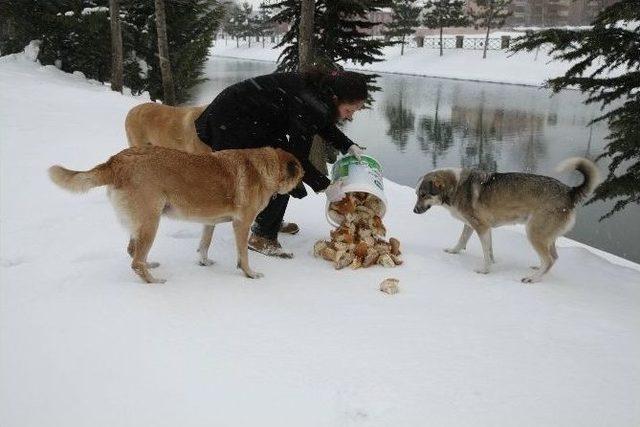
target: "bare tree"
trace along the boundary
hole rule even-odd
[[[111,52],[112,58],[111,89],[115,91],[122,92],[123,86],[123,52],[122,35],[119,16],[120,6],[120,0],[109,0],[110,21],[111,35]]]
[[[311,67],[314,63],[312,42],[313,42],[314,19],[315,9],[315,0],[301,0],[301,10],[299,30],[299,70],[302,71]]]
[[[166,22],[165,5],[164,0],[155,0],[155,16],[158,41],[158,50],[160,67],[163,85],[164,97],[163,102],[168,105],[175,105],[176,103],[175,91],[171,69],[169,54],[168,40],[166,28]]]

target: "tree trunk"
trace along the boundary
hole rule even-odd
[[[299,60],[299,70],[302,71],[306,70],[313,66],[314,60],[312,47],[314,23],[315,0],[301,0],[301,10],[299,30],[299,37],[298,44],[299,48],[298,52]]]
[[[109,0],[111,39],[112,70],[111,77],[111,89],[118,92],[122,92],[123,86],[123,54],[122,35],[119,17],[119,8],[120,10],[119,0]]]
[[[169,54],[168,40],[166,28],[166,22],[165,5],[164,0],[155,0],[155,16],[158,41],[158,50],[160,67],[163,85],[164,98],[163,102],[168,105],[176,105],[175,91],[171,69]]]
[[[401,41],[401,56],[403,56],[405,41],[405,36],[403,33]]]
[[[441,25],[439,29],[440,43],[440,56],[443,56],[443,28]]]
[[[483,59],[486,59],[487,47],[488,49],[489,34],[492,22],[493,14],[494,11],[492,2],[489,4],[491,4],[488,18],[487,19],[487,29],[484,46],[483,55]]]

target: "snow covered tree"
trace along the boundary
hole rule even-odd
[[[11,39],[0,44],[3,54],[21,51],[30,40],[37,39],[41,41],[38,59],[44,65],[55,64],[65,72],[80,71],[90,78],[103,82],[110,81],[112,64],[109,12],[109,0],[7,0],[9,8],[0,7],[0,15],[9,20],[14,28]],[[189,98],[189,90],[202,80],[202,72],[214,34],[221,20],[221,6],[217,0],[179,0],[166,2],[169,53],[172,63],[177,101],[182,102]],[[120,12],[123,48],[124,70],[124,84],[136,93],[148,90],[153,99],[162,99],[162,82],[160,73],[154,15],[154,0],[120,0]]]
[[[386,29],[383,34],[391,39],[397,39],[396,43],[401,45],[401,56],[403,55],[406,37],[414,33],[415,29],[419,24],[420,7],[416,5],[417,0],[393,0],[391,7],[393,13],[391,22],[385,24]]]
[[[257,36],[259,33],[258,21],[253,15],[253,8],[248,2],[244,2],[240,8],[240,14],[238,18],[240,20],[239,25],[239,35],[248,41],[248,47],[251,47],[251,36]]]
[[[631,203],[640,204],[640,127],[637,122],[640,115],[640,22],[640,0],[620,0],[602,11],[595,19],[591,28],[582,30],[562,29],[549,29],[516,39],[513,51],[530,51],[549,45],[555,60],[569,61],[573,64],[564,75],[547,81],[554,93],[568,87],[577,87],[587,95],[586,103],[602,103],[603,113],[589,124],[605,120],[609,127],[608,143],[603,154],[599,158],[607,157],[611,159],[608,175],[588,203],[613,199],[619,199],[614,206],[602,219],[609,217]]]
[[[425,12],[423,18],[423,24],[427,27],[433,29],[439,29],[439,36],[440,56],[443,56],[443,28],[452,27],[462,27],[467,26],[469,22],[464,10],[465,4],[465,0],[428,0],[425,5]]]
[[[472,13],[475,28],[486,28],[486,34],[483,52],[483,59],[486,59],[486,55],[488,46],[490,29],[495,28],[499,28],[503,26],[507,18],[512,15],[511,6],[512,0],[477,0],[478,9]]]
[[[244,24],[248,17],[244,13],[243,9],[233,2],[227,9],[225,15],[225,21],[224,26],[225,32],[231,36],[236,39],[236,47],[239,47],[239,41],[244,31]]]
[[[262,40],[262,47],[265,48],[265,37],[272,35],[274,31],[271,11],[263,4],[261,4],[256,17],[256,24],[257,30]]]

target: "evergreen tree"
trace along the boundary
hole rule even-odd
[[[486,28],[486,34],[483,53],[483,59],[486,59],[486,55],[488,46],[490,29],[495,28],[499,28],[503,26],[507,18],[512,15],[511,6],[512,0],[477,0],[478,9],[473,14],[474,24],[476,28]]]
[[[251,45],[251,37],[258,35],[258,25],[257,21],[253,16],[253,8],[248,2],[244,2],[241,6],[241,13],[240,32],[240,36],[248,41],[248,47],[252,46]]]
[[[256,17],[256,23],[259,35],[262,39],[262,47],[265,48],[265,37],[274,34],[271,10],[264,5],[266,4],[261,4],[258,13]]]
[[[401,56],[403,55],[406,37],[414,33],[415,29],[419,24],[420,7],[416,5],[417,0],[393,0],[391,7],[393,12],[392,21],[384,25],[387,27],[383,34],[391,39],[395,38],[399,39],[396,43],[401,44]]]
[[[236,47],[239,47],[240,37],[245,37],[247,22],[249,17],[245,8],[234,3],[227,9],[225,25],[224,26],[226,32],[234,38],[236,39]]]
[[[381,48],[385,45],[384,41],[370,38],[365,31],[377,25],[366,19],[367,13],[372,12],[389,5],[389,0],[317,0],[315,8],[313,47],[314,65],[321,67],[335,68],[338,61],[352,61],[361,65],[381,61]],[[300,20],[301,0],[283,0],[267,7],[277,11],[273,21],[290,23],[290,28],[276,47],[285,47],[278,61],[278,70],[293,70],[297,68],[299,60],[298,55],[298,36]]]
[[[640,127],[637,122],[640,115],[640,12],[640,0],[621,0],[602,11],[596,18],[591,28],[583,30],[557,29],[546,30],[516,39],[513,51],[530,51],[543,46],[550,46],[555,59],[574,63],[564,75],[547,81],[554,93],[568,87],[577,87],[587,95],[586,103],[602,103],[602,109],[610,108],[591,122],[607,121],[610,132],[607,137],[608,143],[603,154],[599,158],[607,157],[611,159],[608,175],[588,203],[613,199],[618,199],[614,206],[602,219],[609,217],[631,203],[640,204]]]
[[[468,25],[468,19],[465,14],[464,9],[465,4],[464,0],[427,0],[425,7],[425,13],[423,19],[423,23],[426,27],[434,29],[439,29],[439,34],[440,56],[443,56],[443,28],[450,27],[463,27]]]

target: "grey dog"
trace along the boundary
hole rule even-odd
[[[483,249],[484,265],[476,272],[485,274],[489,272],[490,264],[494,262],[491,233],[491,229],[498,226],[517,223],[526,224],[527,237],[540,259],[540,267],[534,267],[536,273],[521,280],[526,283],[537,282],[553,265],[558,257],[555,242],[557,238],[570,230],[575,222],[575,209],[595,188],[599,180],[598,169],[592,161],[578,157],[565,160],[558,166],[558,171],[576,170],[584,176],[583,182],[575,187],[570,187],[551,177],[525,173],[490,173],[474,169],[460,169],[452,168],[433,170],[420,179],[416,188],[417,199],[414,209],[415,213],[422,214],[435,205],[443,206],[456,218],[465,224],[457,245],[444,251],[455,255],[464,249],[474,230],[478,235]]]

